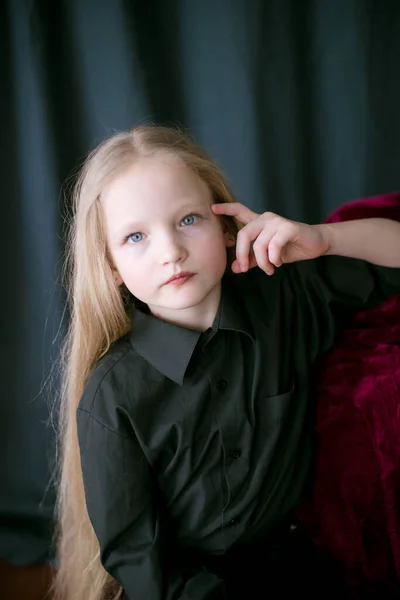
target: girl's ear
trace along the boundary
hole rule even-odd
[[[236,242],[236,229],[232,222],[232,218],[221,215],[220,218],[226,248],[231,248],[235,246]]]
[[[123,284],[123,280],[115,266],[114,267],[113,262],[107,250],[106,255],[106,259],[111,269],[112,273],[112,275],[117,286],[119,287]]]
[[[115,282],[117,286],[121,286],[123,283],[122,277],[120,275],[118,271],[114,268],[112,268],[113,275]]]
[[[224,235],[225,245],[227,248],[231,248],[235,246],[235,240],[232,234],[232,233],[225,231]]]

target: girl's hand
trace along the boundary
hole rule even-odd
[[[238,232],[236,243],[236,259],[232,265],[232,270],[237,273],[244,272],[257,265],[269,275],[273,274],[275,267],[279,267],[283,262],[288,263],[303,260],[312,259],[327,253],[330,247],[328,236],[323,225],[309,225],[289,220],[273,213],[267,212],[260,215],[239,203],[220,203],[211,205],[214,214],[231,216],[244,225]]]

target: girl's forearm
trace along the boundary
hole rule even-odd
[[[380,218],[370,218],[365,219],[318,225],[327,241],[329,249],[326,254],[343,256],[362,259],[377,265],[391,267],[400,267],[400,223],[392,220]]]

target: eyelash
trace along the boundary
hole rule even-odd
[[[186,216],[179,222],[181,223],[186,219],[192,217],[196,218],[194,222],[188,225],[184,225],[184,227],[187,227],[193,225],[198,222],[199,218],[200,220],[200,215],[194,214],[190,214]],[[125,241],[125,243],[129,243],[136,244],[141,243],[142,239],[136,242],[130,242],[130,238],[131,238],[135,235],[141,234],[142,236],[141,232],[136,232],[126,236]]]

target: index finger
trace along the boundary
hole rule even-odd
[[[211,207],[214,214],[219,215],[226,215],[234,217],[240,221],[241,223],[246,224],[255,219],[258,215],[247,207],[240,203],[234,202],[221,202],[223,203],[212,204]]]

